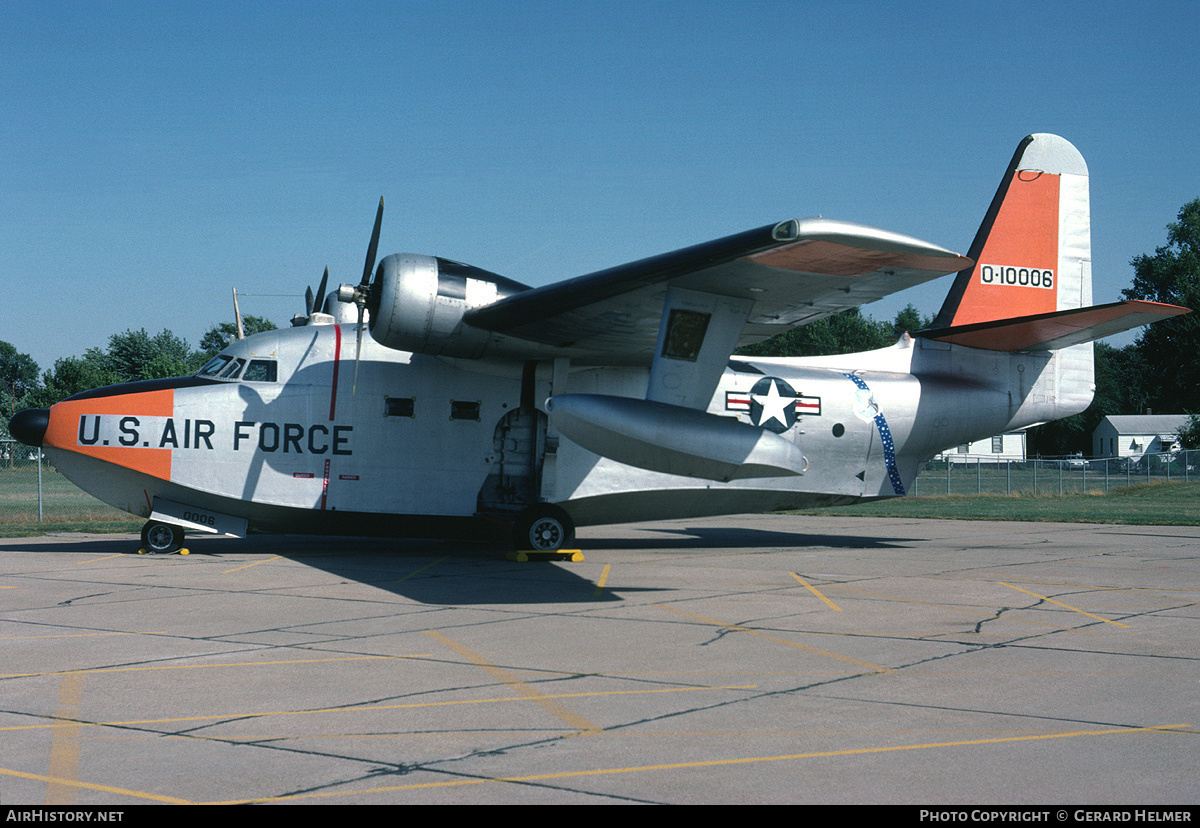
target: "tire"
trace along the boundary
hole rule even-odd
[[[143,527],[141,533],[142,548],[152,554],[167,554],[179,551],[183,546],[184,533],[181,527],[157,521],[149,521]]]
[[[574,539],[575,527],[569,515],[562,508],[549,504],[543,503],[531,507],[523,513],[514,526],[514,544],[519,551],[555,551],[564,547]]]

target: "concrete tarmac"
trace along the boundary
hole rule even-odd
[[[1195,527],[1150,527],[756,515],[581,529],[582,563],[510,562],[492,548],[437,542],[295,537],[189,537],[190,556],[136,556],[136,537],[79,535],[0,540],[0,800],[5,806],[166,803],[904,803],[922,805],[1166,805],[1200,803],[1200,531]]]

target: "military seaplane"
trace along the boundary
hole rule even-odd
[[[99,499],[145,519],[142,547],[157,554],[180,550],[186,532],[239,534],[258,532],[484,538],[506,537],[520,549],[555,550],[571,542],[576,526],[835,505],[905,495],[923,463],[951,446],[1083,412],[1093,396],[1093,340],[1188,310],[1139,300],[1092,306],[1088,170],[1077,149],[1061,137],[1037,133],[1022,140],[966,256],[899,233],[827,218],[791,219],[536,289],[476,267],[434,256],[395,254],[375,262],[383,205],[376,217],[362,280],[327,292],[325,280],[293,327],[236,340],[193,376],[101,387],[12,417],[11,434],[44,450],[59,471]],[[844,356],[769,358],[735,355],[737,348],[947,274],[958,274],[934,324],[883,349]]]

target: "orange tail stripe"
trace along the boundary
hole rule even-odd
[[[983,249],[971,275],[971,280],[952,322],[954,326],[1057,311],[1057,284],[1050,288],[997,283],[989,284],[984,282],[984,268],[1012,268],[1052,272],[1054,280],[1058,279],[1059,175],[1023,169],[1014,175]]]

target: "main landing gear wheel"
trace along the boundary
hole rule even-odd
[[[569,515],[561,508],[550,504],[542,503],[527,509],[515,523],[513,540],[517,550],[546,552],[555,551],[570,543],[574,537],[575,527]]]
[[[142,527],[141,538],[142,549],[152,554],[167,554],[177,552],[182,548],[184,536],[183,529],[178,526],[157,521],[149,521]]]

